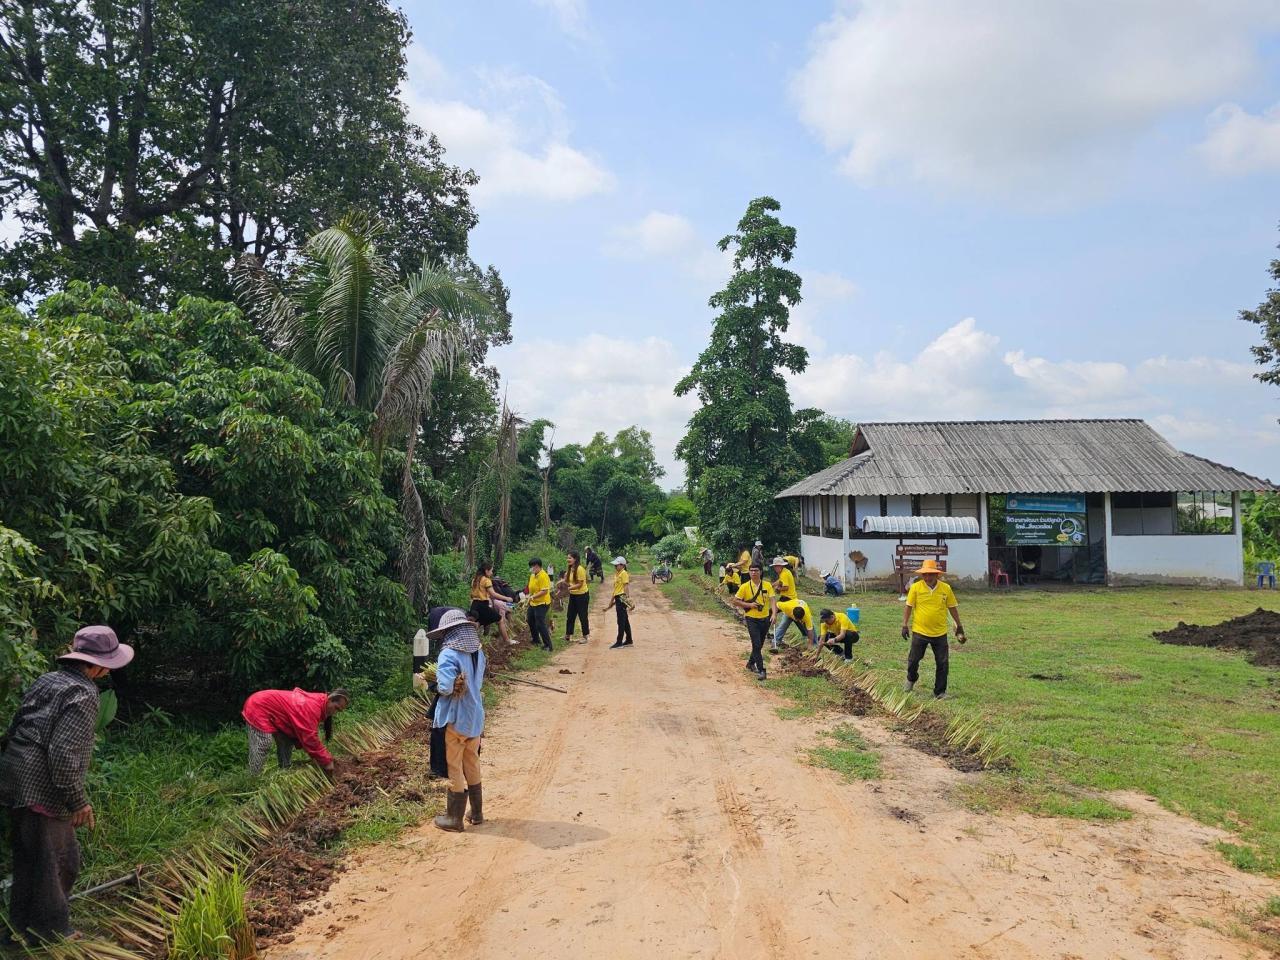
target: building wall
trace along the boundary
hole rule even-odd
[[[1232,535],[1216,535],[1118,536],[1112,534],[1110,522],[1107,527],[1106,558],[1109,584],[1166,583],[1224,585],[1242,585],[1244,577],[1240,498],[1237,492],[1233,497],[1235,518],[1234,531]],[[1108,518],[1114,512],[1107,496]]]
[[[862,576],[878,579],[887,579],[894,576],[894,560],[898,538],[850,538],[846,546],[841,540],[807,535],[802,538],[801,548],[808,571],[812,574],[830,569],[835,563],[843,561],[846,572],[846,581],[852,579],[852,563],[847,560],[847,553],[858,550],[868,557],[868,566]],[[951,539],[947,541],[949,552],[946,558],[949,579],[984,581],[987,575],[988,550],[985,538]],[[929,536],[906,537],[906,542],[933,542]]]

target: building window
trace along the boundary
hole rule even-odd
[[[1177,534],[1215,535],[1234,534],[1235,520],[1232,493],[1219,491],[1178,492],[1176,512]]]
[[[1112,534],[1116,536],[1136,536],[1173,535],[1175,531],[1174,493],[1166,492],[1144,492],[1140,493],[1111,493],[1112,515]]]
[[[817,497],[803,497],[802,502],[802,530],[804,534],[816,536],[820,534],[819,525],[819,509]]]
[[[975,519],[980,519],[978,494],[950,494],[948,498],[947,515],[957,517],[971,517]]]
[[[840,497],[829,496],[821,498],[821,504],[822,536],[829,538],[843,539],[843,519],[841,513],[841,501]]]

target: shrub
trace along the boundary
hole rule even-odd
[[[0,304],[0,476],[0,628],[47,653],[67,643],[79,624],[107,622],[140,653],[131,672],[194,671],[207,689],[225,677],[234,688],[301,683],[329,686],[356,670],[381,669],[389,644],[404,643],[410,633],[411,611],[391,569],[401,530],[396,504],[382,492],[377,465],[364,444],[367,416],[326,409],[318,382],[268,351],[235,307],[187,297],[170,313],[146,311],[108,290],[77,284],[41,303],[32,318]],[[17,648],[18,666],[30,670],[30,652]]]
[[[170,919],[169,960],[247,960],[257,955],[253,930],[248,921],[245,901],[246,886],[238,871],[229,873],[217,872],[196,881],[189,890],[176,915]]]
[[[656,560],[670,564],[676,563],[685,549],[691,545],[684,532],[668,534],[656,542],[652,548],[652,555]]]

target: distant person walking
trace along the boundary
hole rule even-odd
[[[332,718],[350,705],[351,696],[345,689],[338,688],[330,692],[310,692],[295,688],[291,690],[262,690],[250,695],[243,705],[242,714],[247,726],[249,751],[248,770],[255,776],[262,772],[269,751],[274,740],[279,769],[290,768],[294,747],[302,748],[318,765],[330,782],[334,781],[334,759],[318,738],[318,728],[324,724],[326,741],[332,736]]]
[[[133,648],[119,642],[112,628],[100,625],[81,628],[75,635],[70,652],[58,658],[58,668],[39,677],[25,695],[6,733],[7,746],[0,756],[0,805],[9,808],[13,858],[8,930],[0,923],[0,946],[15,946],[22,940],[32,947],[44,942],[77,936],[69,920],[69,897],[80,870],[80,851],[75,828],[95,829],[95,816],[86,791],[86,777],[94,747],[100,699],[95,681],[128,664],[133,658]]]
[[[548,651],[554,650],[547,622],[547,618],[550,607],[552,587],[550,578],[544,569],[541,558],[534,557],[529,562],[530,573],[526,593],[528,601],[528,621],[532,644],[541,646]]]
[[[714,564],[714,556],[712,552],[708,547],[704,547],[700,553],[700,557],[703,567],[705,576],[711,577]]]
[[[566,586],[568,596],[566,617],[565,638],[566,643],[571,641],[575,633],[576,622],[580,620],[583,636],[582,643],[588,643],[590,639],[589,614],[589,583],[587,570],[582,566],[578,551],[570,551],[567,556],[566,570],[562,581]]]
[[[628,594],[629,574],[625,558],[617,555],[612,562],[616,571],[610,603],[604,608],[606,612],[612,607],[616,610],[618,630],[617,640],[609,649],[633,645],[632,630],[629,619],[629,612],[632,602]]]
[[[935,661],[935,679],[933,691],[935,698],[942,699],[947,695],[949,664],[948,631],[947,617],[949,612],[955,623],[957,642],[962,645],[967,641],[959,616],[957,602],[952,588],[940,579],[941,572],[935,559],[924,559],[917,573],[920,579],[913,583],[907,593],[902,630],[902,638],[910,641],[905,690],[911,691],[919,677],[919,665],[927,648],[932,649]]]
[[[481,646],[478,628],[462,610],[446,611],[430,637],[444,639],[437,663],[437,688],[439,695],[433,717],[433,727],[444,729],[446,759],[449,781],[446,812],[435,818],[434,823],[440,829],[451,832],[464,831],[463,815],[470,800],[469,822],[476,826],[484,822],[481,772],[479,755],[485,720],[482,689],[487,662]]]
[[[765,680],[766,674],[762,653],[772,611],[773,589],[762,577],[763,570],[759,564],[750,564],[748,581],[741,584],[731,600],[732,605],[742,611],[750,640],[751,651],[746,668],[755,672],[759,680]]]
[[[588,570],[588,577],[592,579],[598,578],[603,585],[604,579],[602,568],[602,560],[593,547],[588,546],[585,552],[585,559]]]

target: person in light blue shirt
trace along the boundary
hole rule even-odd
[[[470,812],[466,819],[474,825],[483,823],[481,778],[479,754],[485,719],[482,691],[486,663],[477,625],[463,610],[455,609],[446,612],[429,636],[444,639],[438,660],[436,680],[439,696],[433,718],[434,727],[445,729],[445,750],[450,783],[445,814],[435,818],[435,826],[447,831],[458,832],[463,830],[463,817],[470,799]]]

